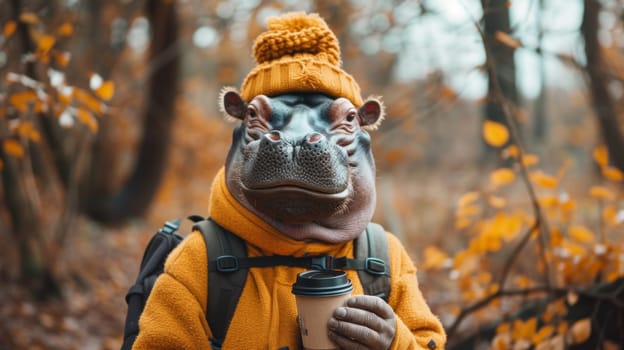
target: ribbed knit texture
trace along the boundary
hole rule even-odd
[[[207,256],[201,232],[194,232],[171,254],[166,263],[165,272],[157,281],[140,320],[140,331],[134,349],[209,349],[208,340],[211,335],[205,316],[208,283]],[[223,349],[268,349],[273,350],[286,346],[292,350],[301,348],[296,319],[296,306],[291,287],[301,269],[280,266],[272,268],[253,268],[249,271],[244,288],[226,338]],[[391,290],[389,302],[396,314],[396,333],[391,349],[429,349],[427,345],[432,339],[437,345],[437,349],[444,349],[445,335],[441,323],[430,311],[419,289],[414,266],[399,242],[393,235],[388,234],[391,271]],[[346,243],[333,245],[298,242],[278,233],[252,213],[240,206],[227,190],[224,171],[220,170],[213,185],[210,203],[210,215],[217,222],[249,242],[247,248],[249,256],[291,253],[297,256],[322,253],[353,257],[353,243]],[[354,283],[353,295],[362,294],[361,284],[355,271],[348,271],[347,275]]]
[[[241,96],[245,101],[249,101],[254,97],[260,94],[271,96],[288,93],[299,92],[312,92],[323,93],[334,98],[343,97],[349,99],[357,108],[363,104],[359,86],[353,77],[341,69],[340,48],[337,38],[322,18],[316,14],[308,14],[297,12],[277,17],[272,17],[267,20],[268,30],[257,37],[253,47],[253,54],[258,64],[246,77],[241,88]]]

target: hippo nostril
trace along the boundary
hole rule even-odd
[[[276,142],[281,140],[281,133],[278,131],[272,131],[268,133],[267,132],[266,137],[270,140]]]
[[[318,133],[313,133],[309,135],[308,134],[307,141],[309,143],[316,143],[322,140],[324,137],[322,134]]]

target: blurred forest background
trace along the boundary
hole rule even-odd
[[[205,215],[211,179],[224,161],[233,126],[218,111],[217,97],[222,86],[238,86],[254,64],[250,47],[269,16],[295,10],[321,13],[340,39],[344,69],[356,77],[365,94],[383,95],[389,117],[372,136],[377,165],[378,209],[374,219],[399,237],[419,267],[420,286],[457,348],[502,349],[622,349],[624,322],[624,207],[622,185],[624,177],[624,3],[620,0],[425,0],[277,1],[255,0],[0,0],[0,309],[0,349],[116,349],[121,343],[126,308],[124,296],[137,274],[141,256],[150,237],[164,221],[193,214]]]

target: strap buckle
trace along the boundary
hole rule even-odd
[[[369,273],[375,275],[385,275],[386,273],[386,265],[384,261],[384,260],[378,258],[372,257],[367,257],[365,260],[365,270]]]
[[[217,271],[222,272],[235,272],[239,270],[239,266],[238,259],[236,256],[230,255],[223,255],[216,258],[216,267]]]
[[[331,255],[322,255],[320,256],[315,256],[311,257],[311,261],[310,266],[311,269],[324,270],[332,270],[334,267],[334,257]]]

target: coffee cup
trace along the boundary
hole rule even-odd
[[[292,293],[295,295],[298,315],[297,318],[304,349],[336,349],[337,347],[328,337],[328,331],[327,324],[333,313],[336,308],[343,306],[346,300],[350,296],[353,289],[351,281],[347,279],[346,273],[342,271],[326,270],[309,270],[298,274],[296,282],[292,285]]]

